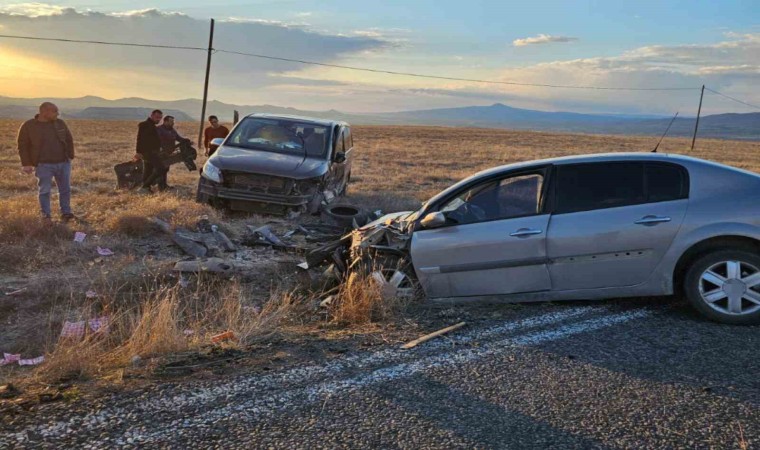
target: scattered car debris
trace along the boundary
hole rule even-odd
[[[456,324],[439,330],[416,339],[405,344],[400,348],[405,349],[409,349],[415,347],[420,344],[452,331],[456,330],[466,325],[466,322],[461,322]]]
[[[235,336],[234,332],[230,331],[226,331],[226,332],[215,335],[211,337],[211,342],[216,344],[217,343],[228,340],[237,340],[236,336]]]
[[[74,242],[81,243],[83,243],[87,235],[83,232],[77,231],[74,236]]]
[[[95,318],[89,320],[88,323],[90,330],[94,333],[104,335],[109,333],[110,329],[110,319],[107,315],[102,317]]]
[[[73,322],[65,321],[62,327],[60,335],[61,338],[73,338],[80,339],[84,337],[85,331],[85,321]]]
[[[272,245],[274,248],[289,249],[294,247],[285,243],[272,232],[270,226],[266,225],[261,227],[255,228],[249,224],[247,227],[251,233],[253,238],[246,241],[247,244],[260,245]]]
[[[14,296],[22,293],[26,291],[27,291],[27,287],[18,289],[8,292],[5,293],[5,296]]]
[[[17,363],[21,366],[25,366],[38,365],[42,363],[45,359],[44,355],[35,358],[29,359],[20,359]]]
[[[215,226],[210,224],[207,219],[203,218],[199,221],[197,226],[200,232],[195,232],[182,228],[178,228],[173,231],[170,224],[158,218],[151,218],[150,221],[159,227],[161,230],[170,235],[174,243],[180,247],[184,252],[192,256],[199,257],[209,257],[218,256],[222,253],[227,252],[233,252],[238,248],[223,232],[218,230]]]
[[[102,256],[112,256],[115,254],[114,253],[111,249],[105,248],[103,248],[99,246],[97,246],[97,253]]]
[[[4,353],[3,356],[4,356],[2,360],[0,360],[0,366],[10,364],[15,362],[16,363],[20,360],[21,356],[20,354],[14,354]]]

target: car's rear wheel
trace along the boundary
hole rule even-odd
[[[709,318],[722,323],[743,325],[760,324],[760,255],[739,249],[713,250],[694,261],[688,269],[684,281],[684,291],[689,301],[696,309]]]

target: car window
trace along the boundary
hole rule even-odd
[[[685,170],[679,166],[672,164],[651,163],[646,165],[646,182],[647,186],[648,202],[658,202],[682,199],[688,197],[688,185],[687,176]]]
[[[444,204],[439,211],[444,213],[449,221],[456,224],[463,224],[519,217],[537,214],[540,209],[543,178],[542,174],[525,174],[488,182],[471,188]]]
[[[556,195],[556,203],[555,214],[567,213],[617,207],[644,203],[646,199],[644,184],[644,166],[641,162],[621,163],[601,163],[570,165],[559,166],[557,172]]]
[[[247,117],[234,130],[227,140],[227,145],[248,149],[282,153],[290,153],[300,155],[305,153],[309,156],[324,156],[326,152],[327,128],[322,126],[289,120]]]

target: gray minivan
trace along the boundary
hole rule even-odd
[[[323,206],[345,193],[350,178],[353,158],[353,144],[351,128],[346,122],[285,115],[261,114],[251,114],[242,119],[224,139],[215,139],[211,144],[220,146],[202,168],[197,193],[197,201],[236,210],[272,214],[286,214],[293,212],[318,213]]]

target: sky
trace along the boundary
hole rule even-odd
[[[535,87],[430,79],[372,73],[262,59],[219,52],[213,54],[209,98],[237,104],[286,106],[310,110],[339,110],[349,112],[381,112],[501,103],[530,109],[603,113],[696,115],[701,84],[747,102],[760,105],[760,0],[686,1],[628,1],[382,0],[216,0],[113,1],[61,0],[53,4],[0,1],[0,34],[197,47],[207,47],[209,18],[217,19],[213,48],[334,64],[460,78],[526,83],[639,88],[691,88],[677,91],[617,91]],[[18,97],[75,97],[94,95],[109,98],[138,97],[162,100],[202,97],[206,57],[204,51],[103,46],[0,38],[0,95]],[[702,112],[753,112],[751,108],[707,92]]]

